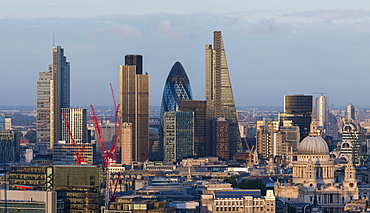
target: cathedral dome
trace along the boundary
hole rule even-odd
[[[303,139],[299,146],[298,150],[299,154],[329,154],[329,150],[328,146],[326,142],[322,137],[318,136],[314,136],[310,135]]]

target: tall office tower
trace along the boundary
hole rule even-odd
[[[50,144],[50,148],[53,149],[53,144],[57,142],[62,139],[62,117],[61,112],[62,108],[70,108],[70,63],[66,59],[64,55],[64,49],[60,46],[56,46],[58,47],[53,47],[52,62],[52,79],[50,82]]]
[[[294,125],[299,126],[300,130],[300,140],[303,140],[309,134],[310,130],[310,125],[311,121],[313,96],[309,95],[298,94],[296,95],[285,95],[284,98],[284,113],[279,113],[279,117],[281,122],[285,121],[286,120],[292,120]]]
[[[171,69],[166,81],[163,92],[161,107],[161,122],[163,123],[164,112],[171,111],[178,111],[180,107],[181,100],[193,100],[192,95],[190,83],[187,75],[181,63],[177,61]]]
[[[8,162],[19,162],[20,158],[20,132],[16,130],[0,130],[0,161],[1,163]]]
[[[65,114],[72,134],[74,139],[75,143],[87,143],[87,110],[82,108],[62,108],[62,110]],[[65,122],[63,118],[62,123],[62,136],[61,141],[65,141],[67,143],[71,143],[71,141],[69,133]]]
[[[180,104],[180,111],[185,112],[193,112],[194,114],[194,154],[201,157],[210,156],[211,154],[212,153],[207,153],[207,149],[210,145],[208,143],[206,135],[207,120],[206,119],[206,101],[194,100],[182,100]]]
[[[164,112],[164,128],[163,132],[164,136],[164,161],[169,162],[175,162],[187,157],[194,155],[194,116],[192,112],[185,112],[172,112]]]
[[[350,120],[355,120],[355,106],[353,104],[349,104],[347,107],[347,118],[350,122]]]
[[[142,73],[142,55],[125,55],[125,65],[120,66],[120,110],[121,114],[120,119],[120,123],[128,122],[132,124],[132,161],[146,161],[148,158],[149,134],[149,75]]]
[[[36,122],[36,127],[37,135],[36,139],[39,150],[45,155],[50,146],[50,108],[51,104],[50,99],[50,83],[52,79],[52,65],[49,65],[48,70],[43,72],[39,72],[39,77],[37,81],[37,98],[36,103],[37,101],[36,111],[37,115]]]
[[[279,130],[279,122],[277,121],[267,121],[263,119],[264,120],[257,121],[256,124],[256,147],[258,154],[260,154],[262,158],[266,160],[272,157],[276,151],[275,150],[276,147],[274,145],[275,143],[273,135]]]
[[[230,134],[229,155],[231,159],[235,153],[242,151],[242,146],[239,132],[235,106],[231,84],[226,57],[224,46],[222,39],[221,31],[214,31],[214,45],[206,45],[206,90],[207,112],[207,118],[209,126],[207,127],[208,137],[211,138],[214,132],[215,128],[214,122],[219,118],[224,118],[228,121],[230,126],[229,128]]]
[[[327,128],[328,120],[328,112],[329,114],[328,107],[328,97],[322,95],[316,98],[316,118],[318,127],[325,129]]]

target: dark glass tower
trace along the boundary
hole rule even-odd
[[[303,95],[299,94],[297,95],[285,95],[284,98],[284,113],[280,113],[280,121],[289,120],[293,122],[295,126],[299,126],[300,130],[300,140],[302,140],[306,137],[307,137],[310,131],[311,117],[312,115],[313,97],[312,95]]]
[[[56,143],[62,139],[62,121],[61,108],[70,108],[70,64],[67,60],[64,54],[64,49],[60,46],[56,46],[58,47],[53,47],[53,52],[52,59],[53,57],[52,68],[52,79],[50,83],[50,104],[50,148],[52,148],[54,143]]]
[[[166,81],[164,88],[161,106],[161,115],[160,113],[162,125],[163,121],[164,112],[171,111],[176,111],[180,108],[180,104],[181,100],[191,100],[193,99],[189,80],[184,68],[183,67],[180,62],[177,61],[171,69]]]

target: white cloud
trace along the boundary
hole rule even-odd
[[[249,26],[248,31],[253,34],[273,35],[276,35],[288,33],[292,32],[292,26],[288,25],[290,24],[277,22],[274,19],[270,18],[268,19],[262,19],[255,23],[253,23]]]
[[[111,33],[115,35],[124,36],[122,37],[137,38],[135,39],[143,37],[142,36],[141,32],[135,28],[127,25],[115,24],[107,27],[107,30]]]
[[[172,26],[169,20],[164,20],[159,24],[157,29],[160,34],[164,35],[172,40],[176,40],[182,38],[183,36],[181,32],[182,31],[178,29],[173,27]]]
[[[128,25],[116,24],[108,24],[107,26],[98,28],[87,28],[84,30],[86,35],[93,36],[99,36],[107,34],[107,33],[112,36],[123,37],[129,38],[138,39],[142,37],[142,33],[137,29]]]

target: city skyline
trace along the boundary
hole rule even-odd
[[[127,3],[123,13],[108,3],[101,11],[92,10],[102,4],[93,3],[84,9],[82,3],[65,2],[61,5],[54,5],[41,1],[30,7],[39,7],[39,10],[29,10],[25,1],[24,8],[16,11],[10,7],[13,3],[3,3],[0,13],[0,25],[4,32],[0,36],[4,44],[0,50],[3,62],[0,66],[1,77],[8,80],[3,83],[6,89],[0,92],[1,106],[12,105],[36,105],[36,88],[34,84],[37,78],[38,73],[46,69],[45,65],[51,62],[50,50],[53,40],[53,30],[55,34],[55,44],[63,47],[71,64],[71,106],[111,105],[109,82],[118,90],[118,82],[117,67],[122,64],[122,57],[127,53],[140,54],[145,57],[144,67],[151,77],[151,106],[159,106],[163,87],[167,76],[167,71],[175,61],[181,61],[193,85],[193,94],[195,100],[205,100],[205,70],[203,46],[211,39],[210,33],[216,30],[222,30],[224,37],[236,106],[283,106],[283,95],[292,94],[302,94],[325,93],[329,98],[329,105],[346,106],[352,102],[356,107],[370,105],[367,89],[368,71],[370,64],[366,57],[370,52],[370,48],[366,44],[370,31],[370,7],[364,0],[349,4],[344,1],[330,1],[320,4],[318,0],[312,3],[288,4],[293,1],[284,1],[279,4],[268,1],[257,3],[237,1],[235,6],[228,6],[216,1],[216,6],[207,1],[200,3],[193,9],[186,3],[181,4],[183,13],[171,3],[162,10],[150,4],[146,5],[141,12],[136,9],[131,12],[126,12],[127,8],[133,8],[138,3]],[[283,82],[289,75],[289,82]],[[109,1],[118,5],[118,1]],[[161,55],[156,51],[161,49]]]

